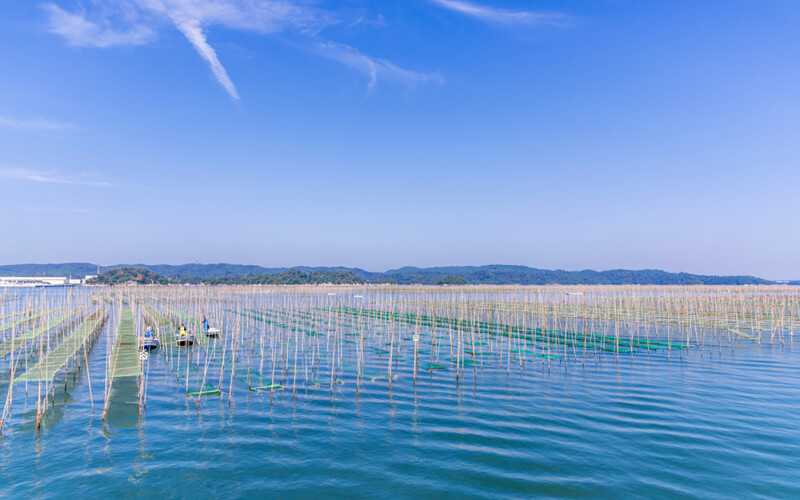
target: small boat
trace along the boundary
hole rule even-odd
[[[208,337],[215,338],[219,337],[220,333],[220,330],[216,328],[210,328],[206,330],[205,329],[204,334]]]
[[[152,337],[150,338],[145,338],[140,341],[140,349],[147,350],[151,350],[156,349],[160,346],[156,337]]]
[[[179,333],[175,333],[175,338],[177,345],[182,346],[189,346],[193,345],[195,338],[194,333],[188,332],[183,334]]]

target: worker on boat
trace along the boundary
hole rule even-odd
[[[151,326],[147,326],[146,330],[140,342],[140,346],[146,349],[150,349],[155,347],[157,343],[154,332]]]
[[[185,325],[182,323],[181,323],[179,331],[179,335],[184,336],[188,333],[187,332]]]
[[[210,325],[205,315],[203,317],[203,321],[202,323],[204,332],[208,332]]]

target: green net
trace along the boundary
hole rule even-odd
[[[138,338],[136,334],[134,321],[131,308],[128,306],[122,308],[120,321],[112,353],[109,374],[110,378],[129,377],[133,377],[141,375],[141,369],[139,357]]]
[[[34,340],[42,334],[71,321],[77,318],[80,313],[82,312],[83,308],[79,308],[67,313],[54,316],[45,322],[14,337],[6,339],[0,343],[0,358],[5,357],[13,351],[23,346],[30,341]]]
[[[41,360],[15,379],[15,381],[52,381],[57,373],[87,344],[91,337],[101,329],[107,317],[107,307],[102,310],[97,311],[92,314],[81,324],[79,328],[68,337],[57,347],[46,354]]]
[[[26,324],[27,323],[32,322],[38,319],[44,315],[52,312],[56,312],[62,310],[63,308],[50,311],[40,311],[36,313],[31,312],[23,317],[7,323],[0,325],[0,333],[4,333],[15,328]]]

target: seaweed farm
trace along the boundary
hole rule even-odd
[[[65,484],[77,495],[286,496],[373,496],[389,489],[398,497],[481,495],[496,497],[557,496],[794,497],[800,495],[800,425],[797,418],[800,366],[800,288],[785,286],[711,287],[575,286],[513,287],[402,287],[388,286],[131,286],[12,290],[0,295],[0,392],[3,396],[0,454],[0,494],[58,496]],[[143,348],[148,326],[158,347]]]

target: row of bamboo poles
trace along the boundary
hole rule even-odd
[[[0,422],[0,436],[12,410],[14,396],[26,398],[35,393],[36,430],[54,402],[57,388],[79,383],[84,372],[94,413],[91,362],[103,364],[102,417],[105,421],[114,391],[113,385],[122,365],[137,378],[140,418],[146,406],[150,363],[161,363],[174,378],[175,385],[199,406],[204,396],[223,396],[232,402],[236,390],[274,394],[285,389],[296,395],[298,390],[325,387],[333,393],[344,383],[355,383],[357,392],[364,382],[393,381],[399,376],[417,377],[420,372],[448,371],[458,377],[466,370],[478,371],[524,365],[581,362],[589,358],[657,353],[683,357],[685,352],[733,349],[746,345],[791,346],[800,323],[800,288],[785,286],[694,286],[666,287],[624,286],[562,286],[522,287],[512,286],[406,287],[386,286],[162,286],[90,287],[5,293],[0,300],[0,360],[6,368],[0,387],[7,389]],[[137,350],[120,348],[122,315],[126,315],[125,335],[130,335],[130,317],[137,337],[150,325],[155,328],[162,347],[141,361]],[[182,324],[196,335],[195,345],[179,348],[173,332]],[[220,337],[207,337],[202,330],[202,318],[221,331]],[[105,349],[93,354],[98,339]]]

